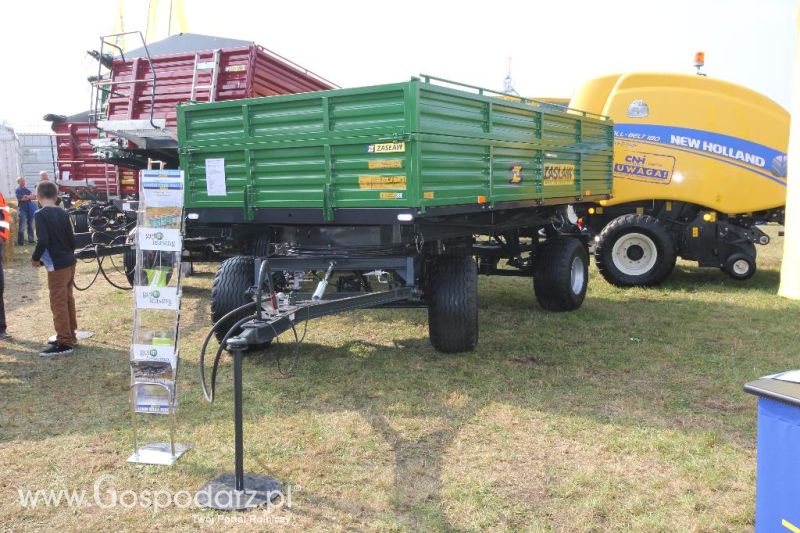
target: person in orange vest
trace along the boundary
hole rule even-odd
[[[12,338],[7,332],[7,328],[4,304],[4,286],[3,263],[3,250],[5,243],[9,238],[11,217],[9,208],[2,193],[0,193],[0,340],[6,340]]]

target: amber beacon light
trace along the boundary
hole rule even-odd
[[[698,75],[704,76],[706,75],[699,70],[704,66],[705,56],[704,52],[699,51],[695,53],[694,61],[694,65],[697,70]]]

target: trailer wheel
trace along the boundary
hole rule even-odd
[[[677,256],[674,244],[666,228],[651,216],[630,214],[615,218],[601,231],[595,252],[595,259],[599,271],[608,282],[618,287],[647,286],[659,285],[667,278],[674,268]]]
[[[544,242],[537,250],[533,281],[534,291],[538,302],[545,309],[552,311],[570,311],[579,308],[584,300],[588,285],[588,254],[585,246],[579,239],[568,237],[558,237]]]
[[[261,236],[256,239],[253,245],[253,256],[258,257],[263,257],[269,255],[270,251],[271,240],[265,236]]]
[[[211,294],[211,312],[212,322],[215,323],[231,311],[253,301],[246,292],[254,284],[254,258],[249,256],[235,256],[223,261],[215,275],[212,285]],[[235,314],[218,325],[215,331],[215,335],[218,341],[222,340],[232,325],[253,312],[245,310]],[[240,328],[232,334],[238,334],[241,330]],[[268,343],[261,347],[267,347]]]
[[[742,281],[749,279],[756,273],[756,263],[754,258],[744,253],[734,253],[727,258],[723,267],[722,270],[735,280]]]
[[[435,257],[432,261],[428,282],[428,319],[431,345],[439,352],[448,353],[468,352],[474,349],[478,341],[477,272],[475,261],[468,255],[443,255]]]
[[[123,266],[125,275],[129,282],[132,287],[134,286],[135,277],[136,261],[136,250],[131,247],[124,252],[123,259]]]
[[[85,233],[90,231],[89,222],[88,214],[84,211],[77,211],[73,213],[73,227],[75,233]]]

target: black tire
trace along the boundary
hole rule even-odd
[[[729,256],[726,260],[722,270],[733,279],[739,281],[743,281],[751,278],[756,273],[756,262],[754,256],[751,256],[745,253],[738,252]]]
[[[471,352],[476,346],[478,341],[477,268],[473,257],[466,255],[442,255],[434,258],[431,262],[428,280],[428,320],[431,345],[438,351],[445,353]]]
[[[211,317],[214,324],[229,312],[253,301],[247,294],[247,290],[254,284],[254,258],[247,256],[237,256],[224,260],[215,275],[212,285],[211,294]],[[239,320],[254,312],[252,308],[235,314],[218,325],[214,332],[218,341],[221,341],[231,327]],[[239,333],[241,329],[233,332],[234,335]]]
[[[81,211],[74,212],[72,217],[73,221],[73,229],[75,233],[85,233],[90,231],[88,213]]]
[[[135,277],[136,261],[136,250],[132,247],[127,249],[124,253],[123,258],[123,266],[126,278],[132,287],[134,286]]]
[[[537,300],[544,309],[560,312],[578,309],[584,301],[588,285],[588,266],[589,262],[588,253],[585,246],[579,239],[570,237],[557,237],[546,241],[539,246],[536,252],[536,256],[533,281],[534,292]]]
[[[596,264],[601,275],[611,284],[620,287],[643,286],[655,286],[661,284],[673,271],[677,257],[675,246],[672,239],[664,226],[656,219],[648,215],[629,214],[621,216],[611,221],[601,232],[595,250]]]
[[[253,247],[253,257],[263,257],[268,255],[270,251],[270,239],[266,237],[262,236],[257,238],[254,242]]]

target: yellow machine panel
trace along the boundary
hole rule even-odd
[[[607,76],[590,81],[580,87],[570,102],[569,107],[610,116],[615,123],[614,185],[613,198],[600,204],[608,206],[643,200],[669,200],[693,203],[727,214],[740,214],[781,207],[785,204],[789,115],[781,106],[761,94],[734,84],[702,76],[658,73],[633,73]]]

